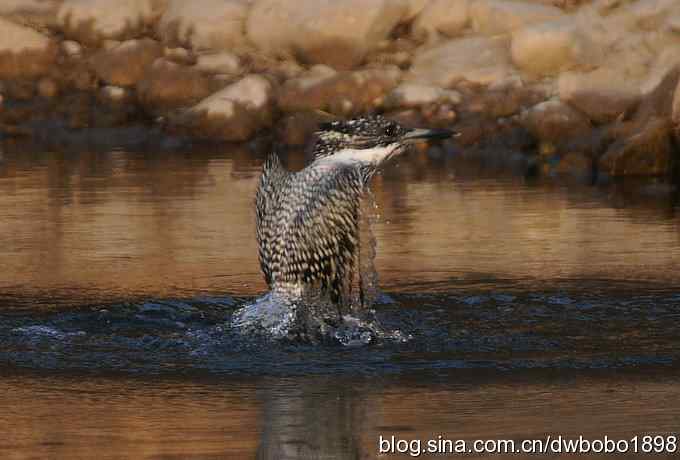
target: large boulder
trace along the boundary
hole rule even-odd
[[[469,25],[469,12],[470,0],[431,0],[415,20],[411,29],[415,38],[436,38],[437,33],[445,36],[452,37],[461,34],[464,29]]]
[[[19,24],[32,26],[42,30],[55,24],[55,16],[61,2],[60,0],[3,0],[0,4],[0,16]]]
[[[532,24],[559,19],[565,16],[563,11],[556,7],[543,4],[509,0],[476,0],[470,4],[470,13],[473,29],[478,32],[489,35],[509,33]]]
[[[572,20],[560,20],[537,24],[515,31],[512,35],[511,53],[513,61],[518,68],[532,75],[541,76],[553,75],[565,70],[580,66],[588,66],[589,62],[593,62],[597,52],[595,44],[589,41],[587,36]]]
[[[196,61],[195,68],[203,72],[211,74],[239,75],[242,71],[241,61],[238,56],[229,52],[220,52],[218,53],[208,53],[199,55]]]
[[[47,37],[29,28],[15,24],[0,17],[0,79],[33,78],[45,74],[54,63],[56,56],[56,47]]]
[[[613,143],[599,160],[599,168],[610,175],[615,176],[664,175],[670,174],[673,162],[672,127],[669,119],[657,117],[653,117],[628,136]]]
[[[152,65],[148,67],[141,80],[137,83],[136,88],[139,100],[147,110],[153,113],[162,113],[171,110],[192,105],[205,98],[213,92],[214,88],[210,79],[197,70],[187,67],[159,58]]]
[[[520,123],[535,137],[544,142],[557,143],[568,142],[572,139],[587,135],[591,129],[590,123],[587,117],[563,102],[555,100],[549,100],[538,104],[523,112],[520,117]]]
[[[283,111],[290,112],[314,110],[323,110],[340,115],[351,115],[371,111],[383,104],[385,96],[397,85],[400,75],[399,69],[367,69],[359,71],[348,71],[319,76],[308,76],[290,80],[284,83],[279,93],[278,102],[279,106]]]
[[[676,86],[676,87],[672,101],[672,110],[671,119],[675,127],[676,131],[680,134],[680,79]]]
[[[454,90],[449,90],[433,86],[410,83],[403,83],[389,93],[385,99],[385,107],[389,109],[412,108],[417,108],[440,104],[449,104],[454,105],[458,104],[462,101],[462,97],[460,93]]]
[[[482,37],[471,37],[458,40],[452,40],[417,54],[414,58],[410,73],[406,77],[409,81],[445,87],[450,87],[462,81],[487,85],[504,81],[510,79],[514,72],[509,59],[506,42],[502,40]]]
[[[57,15],[57,24],[66,37],[88,44],[97,44],[106,39],[122,40],[137,37],[152,23],[156,16],[152,0],[118,0],[114,2],[109,0],[65,0],[59,9]]]
[[[376,48],[381,41],[387,38],[393,29],[409,12],[409,4],[403,0],[300,0],[293,2],[286,0],[256,0],[252,7],[246,26],[247,35],[251,42],[261,50],[270,54],[287,56],[292,55],[307,63],[324,63],[340,69],[348,69],[361,62],[367,52]]]
[[[634,108],[640,100],[640,90],[637,82],[631,81],[611,69],[601,68],[591,72],[566,72],[560,75],[558,82],[558,88],[560,99],[588,115],[591,120],[598,123],[604,123],[612,121]]]
[[[91,57],[90,62],[98,78],[111,85],[125,87],[135,85],[144,75],[147,69],[155,60],[163,55],[163,46],[152,39],[146,39],[125,41],[110,49],[101,49]]]
[[[430,2],[432,0],[406,0],[407,6],[407,12],[404,17],[404,20],[407,21],[417,17],[426,7]]]
[[[175,45],[186,46],[195,50],[230,50],[234,47],[245,44],[244,25],[249,9],[249,0],[202,0],[189,2],[184,0],[170,0],[168,5],[157,26],[158,33],[163,41]]]
[[[184,113],[178,121],[197,137],[234,142],[249,140],[257,131],[272,125],[273,96],[274,92],[272,83],[266,78],[259,75],[250,75],[206,98]]]

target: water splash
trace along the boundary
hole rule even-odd
[[[360,206],[359,237],[359,248],[357,252],[353,277],[342,296],[340,304],[333,302],[317,288],[310,288],[303,290],[298,286],[288,286],[284,289],[270,292],[235,312],[231,322],[232,326],[244,334],[255,334],[272,338],[315,343],[332,341],[348,347],[367,345],[379,339],[407,340],[408,336],[396,331],[387,332],[379,325],[372,307],[380,295],[378,287],[378,276],[375,266],[377,241],[371,228],[377,219],[377,205],[372,192],[368,189]]]

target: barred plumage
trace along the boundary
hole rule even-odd
[[[288,292],[292,297],[306,291],[313,291],[337,304],[346,304],[357,265],[360,201],[371,177],[382,163],[405,148],[406,143],[414,139],[450,137],[451,132],[443,130],[411,130],[378,116],[346,121],[333,122],[322,126],[315,149],[315,160],[300,172],[290,173],[283,168],[276,154],[272,154],[265,163],[256,196],[256,224],[260,263],[266,281],[272,291]]]

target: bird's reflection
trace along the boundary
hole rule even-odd
[[[328,377],[292,380],[269,390],[262,391],[262,433],[257,455],[258,459],[286,460],[301,459],[354,459],[369,458],[368,453],[362,451],[360,435],[364,430],[364,422],[368,417],[368,398],[365,392],[346,381]]]

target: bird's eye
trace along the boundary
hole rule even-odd
[[[397,130],[396,126],[392,125],[389,125],[385,128],[384,133],[385,135],[389,137],[393,137],[397,134]]]

